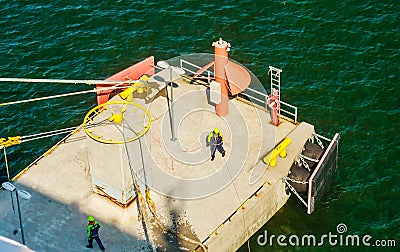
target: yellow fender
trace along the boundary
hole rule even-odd
[[[273,149],[269,154],[265,156],[263,160],[264,162],[265,163],[271,166],[276,166],[276,158],[279,154],[280,157],[286,157],[287,153],[286,150],[287,146],[293,141],[289,138],[285,138],[282,142]]]

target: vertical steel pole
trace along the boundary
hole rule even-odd
[[[173,94],[173,90],[172,73],[172,67],[170,65],[170,80],[171,96],[171,126],[172,136],[171,141],[176,141],[177,139],[175,138],[174,121],[174,111]]]
[[[18,190],[15,190],[16,194],[17,203],[18,209],[19,219],[21,231],[22,239],[23,244],[25,245],[25,241],[23,228],[22,221],[20,206],[18,192]]]

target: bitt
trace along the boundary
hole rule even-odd
[[[264,162],[265,163],[271,166],[276,166],[276,158],[279,154],[280,157],[286,157],[287,153],[286,149],[288,145],[292,142],[290,138],[285,138],[282,142],[273,149],[269,154],[265,156],[263,160]]]

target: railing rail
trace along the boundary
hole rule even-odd
[[[180,59],[180,68],[192,74],[196,74],[199,69],[203,68],[190,62],[182,59]],[[211,76],[212,76],[215,74],[211,71],[207,70],[203,71],[207,73],[207,83],[210,83],[211,81]],[[193,68],[196,69],[196,71],[193,71]],[[188,66],[191,66],[192,68],[188,68]],[[185,65],[186,63],[186,67]]]
[[[267,94],[251,88],[247,88],[244,92],[244,93],[250,100],[252,102],[266,109],[268,109],[267,102],[268,98]],[[294,123],[297,123],[298,115],[298,108],[288,103],[281,101],[280,102],[280,107],[279,113],[280,117],[281,115],[288,118],[288,119],[293,120]]]
[[[297,123],[298,116],[297,107],[294,106],[288,103],[281,101],[280,102],[280,107],[279,114],[281,115],[283,111],[285,117],[286,116],[294,121],[294,123]]]
[[[249,98],[251,102],[268,110],[267,104],[268,94],[248,87],[243,93],[245,95]],[[287,118],[291,120],[295,123],[297,123],[298,116],[297,109],[298,108],[286,102],[280,101],[279,115]],[[180,58],[180,68],[184,70],[188,73],[196,74],[202,67]],[[215,75],[212,71],[206,70],[205,71],[208,84],[211,82],[211,77]]]
[[[247,96],[246,97],[250,99],[251,102],[258,105],[259,106],[264,107],[262,108],[267,109],[267,100],[266,100],[268,96],[267,94],[251,88],[249,87],[242,93]]]

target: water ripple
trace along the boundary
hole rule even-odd
[[[80,3],[61,1],[0,1],[0,77],[60,78],[65,79],[103,79],[148,56],[155,55],[157,60],[170,58],[184,53],[212,52],[211,43],[221,36],[232,44],[231,57],[247,66],[268,86],[268,64],[282,68],[282,95],[285,100],[299,107],[300,119],[315,124],[318,132],[330,136],[336,131],[342,132],[339,174],[336,181],[336,189],[315,215],[304,217],[296,201],[291,201],[282,214],[270,222],[268,230],[272,232],[276,223],[297,232],[308,230],[322,233],[321,220],[328,226],[337,226],[337,216],[341,214],[357,230],[367,230],[367,224],[359,219],[367,218],[383,236],[398,232],[398,221],[391,221],[390,217],[397,214],[398,202],[392,199],[398,198],[399,186],[397,175],[400,140],[396,131],[400,126],[400,90],[398,86],[400,79],[398,60],[400,56],[399,32],[400,8],[397,1],[344,1],[278,0],[208,1],[195,2],[187,1],[87,1]],[[79,124],[86,112],[95,105],[95,96],[84,95],[75,97],[0,108],[0,137],[31,134]],[[17,100],[88,89],[84,86],[16,84],[0,84],[0,102]],[[54,144],[60,138],[53,138],[47,141],[36,141],[8,149],[10,164],[14,174]],[[0,176],[4,176],[4,163],[0,163]]]

